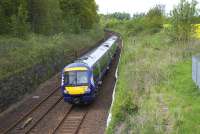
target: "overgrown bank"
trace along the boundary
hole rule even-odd
[[[94,30],[90,30],[90,32],[85,32],[81,34],[59,34],[52,36],[48,37],[39,35],[31,35],[26,40],[17,38],[1,37],[0,40],[0,56],[1,54],[0,60],[1,64],[0,69],[0,112],[6,108],[13,103],[21,99],[23,95],[32,92],[39,84],[48,79],[53,75],[61,70],[63,66],[75,58],[75,52],[80,53],[81,50],[85,50],[91,47],[96,44],[96,42],[103,38],[103,31],[100,29],[96,29]]]
[[[199,133],[199,115],[196,114],[200,112],[198,104],[200,97],[199,92],[192,81],[191,74],[191,58],[192,54],[199,52],[198,40],[186,45],[177,43],[173,41],[162,31],[155,34],[147,34],[142,33],[136,36],[129,35],[123,28],[120,30],[124,38],[124,47],[119,68],[119,80],[117,85],[115,101],[112,111],[112,121],[106,133],[181,133]]]

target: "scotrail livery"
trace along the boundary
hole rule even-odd
[[[61,87],[62,93],[64,97],[65,102],[67,102],[75,104],[86,103],[86,104],[92,102],[95,98],[98,91],[98,86],[103,82],[101,82],[104,75],[109,68],[110,65],[113,58],[116,53],[118,46],[118,36],[112,36],[109,38],[98,47],[90,52],[86,54],[77,60],[70,64],[65,67],[64,68],[62,72],[62,82]]]

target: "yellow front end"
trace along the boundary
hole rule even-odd
[[[69,95],[80,95],[85,94],[86,90],[87,92],[88,86],[77,86],[75,87],[65,87],[65,89]]]

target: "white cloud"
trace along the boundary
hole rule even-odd
[[[141,12],[146,12],[152,7],[158,4],[162,4],[166,6],[166,11],[169,12],[172,8],[173,10],[173,6],[178,4],[179,2],[179,0],[96,0],[96,2],[99,6],[99,12],[102,13],[107,14],[105,13],[122,12],[127,12],[131,14]],[[199,2],[200,4],[200,0],[196,0]]]

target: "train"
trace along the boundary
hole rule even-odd
[[[116,35],[112,35],[103,42],[96,48],[87,53],[70,64],[64,67],[62,71],[61,89],[64,100],[66,102],[73,104],[88,104],[94,101],[99,91],[99,87],[102,83],[103,76],[104,76],[109,69],[111,65],[112,61],[116,54],[119,47],[119,39],[120,37]]]

